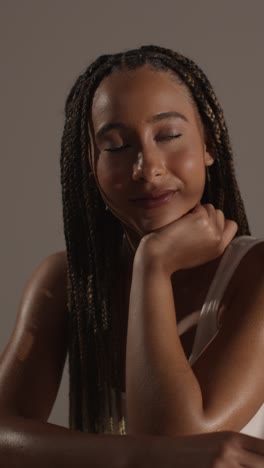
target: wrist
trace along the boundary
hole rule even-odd
[[[175,436],[174,437],[149,434],[126,434],[131,441],[129,447],[133,449],[130,450],[127,458],[128,466],[132,466],[144,468],[151,466],[153,468],[159,468],[162,466],[174,466],[175,462],[179,467],[182,462],[183,456],[182,451],[186,458],[186,447],[189,453],[191,449],[190,437],[182,436],[181,437]]]
[[[172,274],[180,268],[175,267],[175,265],[170,269],[166,263],[162,259],[152,243],[148,242],[141,242],[136,252],[134,259],[133,266],[133,270],[138,272],[149,274],[160,274],[170,278]]]

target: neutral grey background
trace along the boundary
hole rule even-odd
[[[263,49],[264,39],[263,15],[264,4],[263,0],[220,0],[151,1],[137,0],[96,1],[64,0],[2,0],[0,4],[1,92],[1,166],[0,170],[1,204],[1,253],[0,352],[4,349],[13,328],[21,295],[26,282],[33,271],[43,258],[53,252],[64,249],[64,243],[59,173],[60,142],[63,126],[63,110],[67,93],[77,77],[91,61],[101,54],[116,52],[145,44],[157,44],[177,50],[195,60],[205,71],[212,83],[224,109],[235,153],[235,165],[252,232],[256,237],[264,237],[264,222],[262,204],[264,197],[263,177],[264,171],[263,149],[264,67]],[[68,424],[68,369],[66,364],[61,387],[49,421],[65,426]]]

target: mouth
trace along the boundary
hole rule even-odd
[[[155,190],[151,192],[147,192],[141,193],[143,194],[138,197],[134,198],[131,199],[134,201],[138,200],[153,199],[159,198],[163,196],[168,194],[169,193],[177,191],[173,189],[168,189],[166,190]]]
[[[174,191],[170,190],[170,191],[163,192],[163,194],[162,195],[157,197],[158,196],[153,197],[143,198],[134,199],[133,201],[135,204],[144,208],[153,208],[161,206],[169,202],[177,191],[178,190]]]

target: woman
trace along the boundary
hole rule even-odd
[[[101,56],[78,78],[67,99],[61,158],[61,174],[66,251],[48,256],[34,273],[24,293],[15,331],[2,357],[0,394],[2,423],[1,455],[14,463],[22,443],[26,467],[37,465],[70,466],[104,465],[113,466],[215,466],[221,460],[224,466],[261,466],[263,462],[263,441],[237,433],[262,410],[264,383],[260,371],[262,351],[264,291],[262,270],[263,242],[250,236],[246,215],[234,173],[231,149],[222,111],[205,75],[193,62],[172,51],[154,46],[144,46],[139,49],[109,56]],[[69,349],[70,379],[70,431],[46,423],[57,393],[67,349]],[[26,432],[21,441],[21,425]],[[235,256],[236,268],[230,275]]]

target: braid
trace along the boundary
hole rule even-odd
[[[125,434],[124,421],[121,408],[121,364],[120,339],[118,327],[113,326],[114,312],[111,308],[112,300],[111,291],[115,288],[113,272],[117,270],[123,232],[121,224],[110,211],[105,211],[103,201],[97,185],[89,177],[91,169],[88,156],[91,148],[88,126],[93,96],[102,79],[117,69],[134,69],[147,64],[155,70],[163,70],[169,72],[188,89],[190,96],[198,111],[215,158],[206,181],[202,203],[212,203],[215,207],[223,210],[225,217],[235,220],[238,225],[237,236],[250,234],[244,206],[235,176],[231,146],[222,110],[207,77],[194,62],[174,51],[160,47],[151,45],[113,55],[102,55],[81,74],[70,91],[65,104],[65,122],[61,144],[61,155],[60,159],[64,231],[67,254],[67,304],[69,315],[69,329],[70,414],[69,419],[70,427],[78,430],[94,432],[112,431],[111,383],[114,379],[116,402],[121,434]],[[109,422],[105,421],[106,402],[109,410]]]

